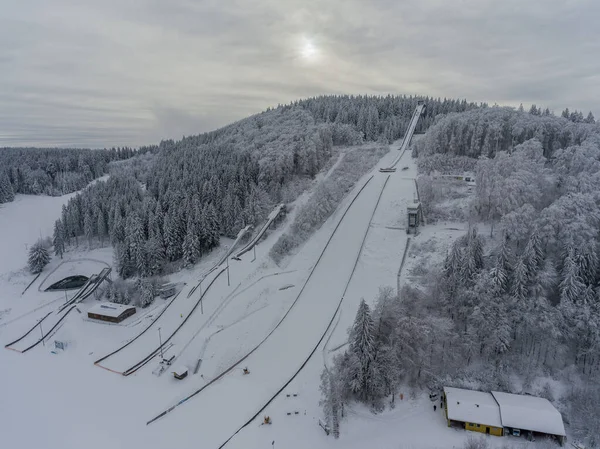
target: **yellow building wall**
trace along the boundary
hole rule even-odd
[[[469,423],[465,423],[465,429],[471,431],[478,432],[486,434],[488,427],[490,435],[499,436],[503,436],[503,432],[502,428],[495,427],[491,426],[487,426],[482,424]]]

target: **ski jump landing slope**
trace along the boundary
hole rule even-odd
[[[185,429],[196,428],[196,443],[198,447],[217,448],[239,429],[240,425],[252,418],[264,405],[265,401],[274,396],[295,374],[320,341],[335,314],[346,286],[350,279],[360,252],[364,236],[368,229],[374,210],[387,178],[375,175],[365,186],[348,210],[321,256],[292,309],[270,336],[233,371],[205,389],[194,398],[150,426],[153,438],[164,439],[166,435],[186,435]],[[244,365],[250,369],[250,375],[243,375],[241,369]]]

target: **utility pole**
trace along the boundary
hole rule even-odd
[[[253,251],[254,257],[252,261],[250,262],[254,262],[256,259],[256,245],[253,246]]]
[[[230,286],[230,282],[229,265],[229,259],[227,256],[227,273],[228,287]]]
[[[66,289],[64,290],[65,298],[65,303],[67,303],[68,302],[67,297]]]
[[[159,327],[158,330],[159,336],[160,352],[161,356],[161,360],[164,359],[163,354],[162,346],[161,331],[161,327]]]

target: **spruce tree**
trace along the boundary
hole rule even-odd
[[[184,265],[189,266],[195,264],[200,256],[200,244],[197,232],[195,231],[193,223],[191,217],[188,221],[188,230],[185,237],[183,244],[183,253]]]
[[[95,225],[93,218],[90,212],[89,211],[85,214],[84,221],[84,234],[88,242],[88,245],[91,246],[94,233],[94,229]]]
[[[96,232],[100,240],[100,244],[104,246],[104,239],[107,235],[107,231],[106,222],[105,222],[103,213],[99,209],[97,219]]]
[[[591,111],[590,111],[587,116],[585,120],[585,123],[591,124],[595,123],[595,119],[594,116]]]
[[[7,174],[4,170],[0,174],[0,204],[14,201],[14,191]]]
[[[60,257],[62,260],[65,249],[64,228],[60,219],[55,222],[53,234],[53,241],[54,251],[55,255]]]
[[[519,301],[522,301],[526,298],[529,274],[527,270],[527,266],[523,258],[519,258],[515,266],[513,274],[512,291],[513,297]]]
[[[145,247],[145,251],[148,263],[148,267],[147,268],[150,275],[154,275],[159,274],[164,264],[165,257],[164,252],[162,245],[157,238],[151,237],[146,243]]]
[[[352,391],[357,394],[364,400],[368,399],[370,373],[375,353],[375,329],[370,308],[362,298],[354,322],[349,334],[350,352],[353,358],[353,375],[350,383]]]
[[[585,289],[585,285],[579,274],[579,267],[576,265],[574,251],[571,247],[568,251],[564,261],[562,273],[562,280],[559,285],[561,303],[577,304],[580,299],[582,294]]]
[[[36,274],[40,273],[43,269],[50,261],[50,256],[42,241],[40,240],[32,245],[29,251],[28,264],[29,269],[31,273]]]

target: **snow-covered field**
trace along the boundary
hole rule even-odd
[[[411,399],[407,388],[395,409],[375,416],[358,405],[349,408],[339,441],[325,435],[317,423],[320,416],[319,376],[333,349],[344,344],[361,297],[372,302],[380,286],[397,286],[399,265],[406,246],[406,205],[414,199],[416,169],[407,152],[401,163],[410,169],[388,175],[377,171],[398,157],[394,146],[373,171],[361,179],[330,218],[283,268],[276,266],[268,257],[269,250],[292,218],[256,246],[256,261],[250,251],[239,261],[229,260],[229,273],[218,268],[203,280],[201,288],[193,288],[220,257],[218,250],[192,269],[171,276],[171,281],[182,283],[182,291],[172,302],[159,299],[119,325],[92,322],[86,318],[86,310],[96,302],[90,298],[78,306],[82,313],[72,313],[52,338],[25,354],[0,350],[0,439],[6,447],[59,449],[78,448],[216,448],[229,439],[229,448],[405,448],[462,447],[468,433],[447,428],[441,412],[434,412],[430,402],[418,394]],[[41,293],[53,269],[61,270],[60,261],[54,260],[23,297],[21,291],[33,277],[23,271],[26,258],[24,243],[32,243],[40,232],[48,236],[66,198],[22,197],[0,209],[0,227],[11,232],[0,232],[0,292],[0,310],[0,341],[6,344],[33,321],[65,300],[63,293]],[[163,342],[171,336],[165,354],[188,368],[190,375],[182,381],[175,380],[168,371],[157,377],[158,357],[150,357],[148,362],[127,377],[110,371],[123,372],[157,351],[160,327]],[[63,270],[86,258],[112,264],[110,249],[66,254]],[[94,362],[132,340],[151,324],[147,332],[117,353],[94,366]],[[53,353],[55,339],[70,342],[66,351]],[[274,424],[261,427],[262,415],[270,415]],[[170,412],[150,425],[145,423],[170,408]],[[197,374],[193,373],[199,359],[203,359]],[[492,438],[495,445],[507,442]],[[241,373],[246,365],[251,374]]]

